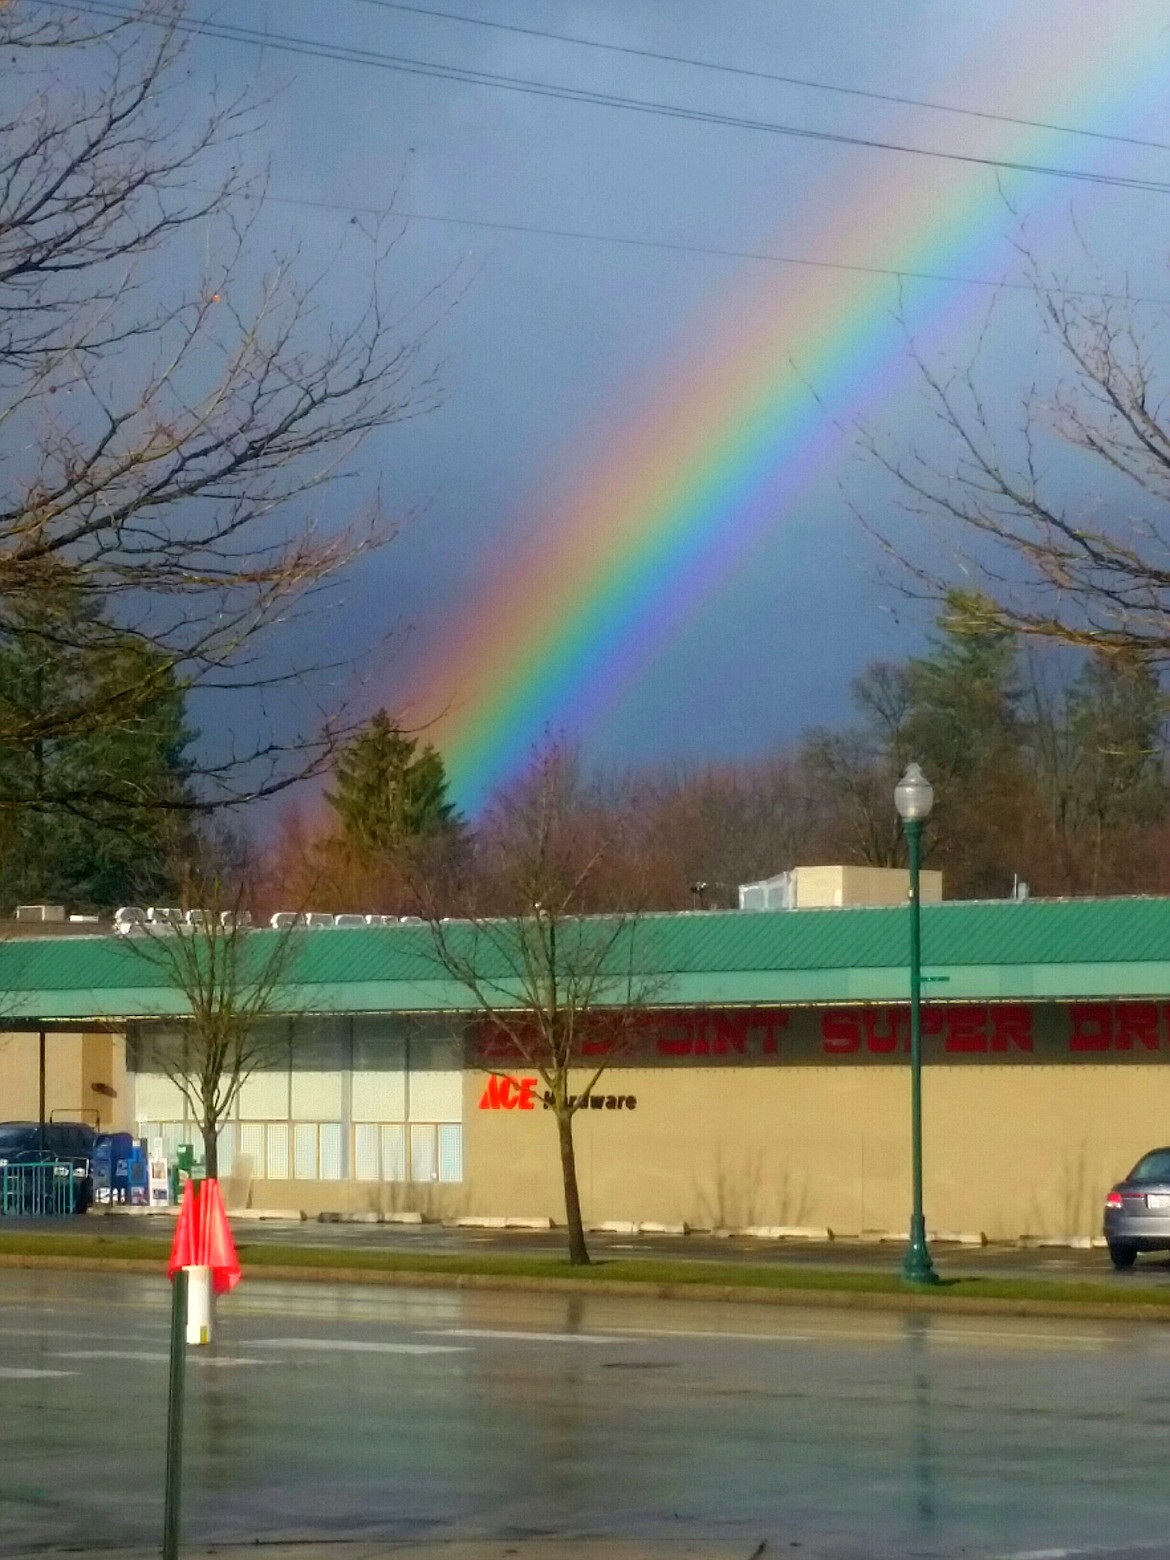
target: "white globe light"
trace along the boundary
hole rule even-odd
[[[898,813],[904,822],[925,821],[932,811],[934,795],[932,786],[923,774],[919,765],[913,762],[908,764],[905,773],[895,788],[895,803]]]

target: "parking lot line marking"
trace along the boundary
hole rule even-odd
[[[609,1345],[617,1344],[628,1340],[616,1335],[604,1335],[524,1331],[505,1329],[452,1328],[424,1330],[427,1336],[444,1336],[483,1340],[565,1343],[575,1343]]]
[[[308,1351],[419,1355],[446,1354],[470,1351],[464,1348],[434,1344],[423,1344],[303,1338],[248,1339],[250,1347]]]
[[[808,1333],[772,1333],[738,1332],[718,1330],[697,1330],[666,1328],[622,1327],[619,1332],[639,1339],[647,1338],[677,1339],[707,1341],[718,1341],[722,1340],[769,1343],[782,1342],[787,1343],[817,1341],[832,1335]]]
[[[0,1326],[0,1339],[8,1337],[61,1338],[77,1341],[85,1340],[117,1342],[125,1335],[106,1331],[83,1331],[73,1328],[52,1328],[8,1327]],[[164,1329],[153,1327],[140,1327],[135,1329],[139,1332],[164,1333]]]
[[[82,1360],[115,1359],[165,1363],[169,1361],[169,1353],[140,1350],[91,1349],[83,1350],[53,1351],[53,1358]]]
[[[168,1363],[170,1353],[142,1350],[92,1349],[65,1351],[54,1351],[52,1358],[82,1360],[115,1359],[131,1360],[152,1363]],[[210,1355],[194,1349],[188,1351],[188,1360],[199,1366],[227,1367],[267,1365],[279,1363],[271,1359],[255,1359],[247,1357]]]
[[[59,1378],[77,1376],[79,1372],[63,1370],[34,1368],[0,1367],[0,1379],[7,1380],[23,1380],[43,1378]]]
[[[706,1330],[628,1327],[624,1326],[617,1330],[622,1334],[638,1338],[687,1339],[716,1342],[721,1340],[766,1343],[798,1343],[831,1344],[839,1342],[860,1342],[902,1347],[906,1342],[905,1333],[896,1330],[840,1329],[811,1330],[800,1333],[754,1333]],[[926,1342],[965,1343],[981,1346],[990,1341],[1000,1345],[1029,1344],[1057,1349],[1073,1346],[1100,1349],[1108,1343],[1107,1336],[1028,1332],[932,1328],[923,1335]]]
[[[188,1359],[197,1366],[221,1368],[263,1366],[277,1365],[281,1362],[272,1358],[263,1359],[212,1355],[193,1350],[188,1352]]]

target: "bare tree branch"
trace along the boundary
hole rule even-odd
[[[269,644],[308,611],[318,613],[350,568],[394,535],[379,506],[346,497],[356,452],[371,433],[425,414],[438,403],[437,380],[423,359],[431,329],[453,301],[445,281],[409,306],[396,302],[390,284],[397,232],[389,226],[345,239],[363,248],[369,282],[347,320],[326,303],[327,271],[305,279],[296,252],[275,256],[257,280],[256,218],[263,205],[264,174],[242,172],[259,105],[249,100],[217,102],[195,123],[177,107],[180,0],[157,0],[136,19],[95,32],[67,13],[45,16],[35,0],[0,6],[0,44],[18,51],[9,111],[0,111],[0,612],[64,580],[104,603],[113,629],[139,637],[155,654],[156,675],[187,691],[254,692],[288,683],[290,668],[273,660]],[[208,763],[194,794],[202,807],[269,794],[325,764],[350,723],[339,712],[318,729],[264,730],[250,748],[229,747]],[[69,708],[43,720],[38,732],[0,730],[0,744],[76,732],[139,709],[151,691],[130,681],[100,708]],[[192,262],[196,235],[207,258]]]

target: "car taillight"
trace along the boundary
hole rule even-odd
[[[1121,1209],[1125,1206],[1122,1195],[1119,1191],[1113,1190],[1108,1195],[1105,1202],[1106,1208]]]

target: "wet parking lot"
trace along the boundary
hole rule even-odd
[[[715,1544],[828,1556],[1101,1554],[1136,1545],[1153,1555],[1170,1534],[1170,1329],[1124,1323],[1067,1323],[823,1312],[577,1296],[506,1295],[247,1282],[221,1306],[216,1344],[191,1356],[186,1465],[186,1535],[192,1542],[558,1536],[705,1537]],[[0,1551],[148,1548],[160,1533],[168,1307],[165,1281],[132,1276],[7,1271],[0,1278]]]

